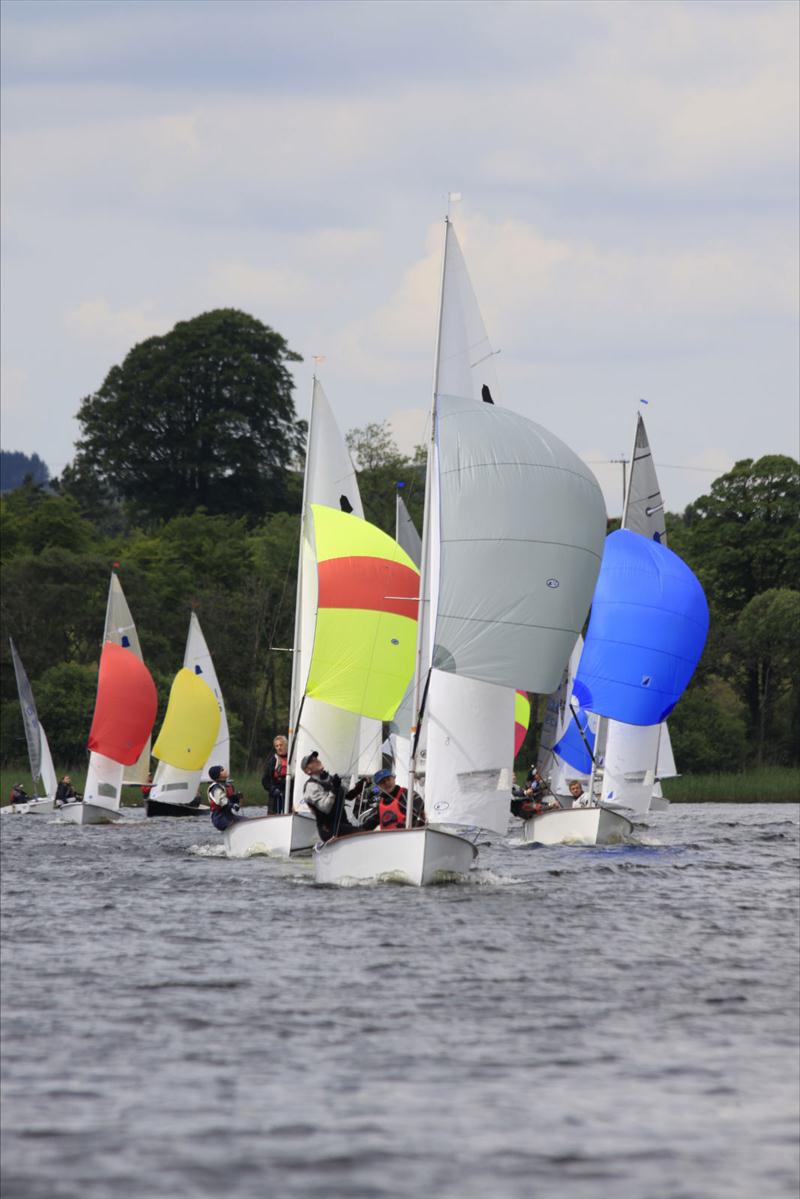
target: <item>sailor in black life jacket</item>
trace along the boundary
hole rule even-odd
[[[344,806],[344,794],[339,775],[330,775],[325,768],[317,751],[312,751],[301,759],[301,768],[308,777],[304,783],[303,798],[315,816],[319,837],[323,843],[334,837],[347,835],[360,831],[348,821]]]
[[[397,785],[395,775],[388,769],[380,769],[374,776],[374,783],[378,786],[379,798],[379,826],[381,830],[406,827],[407,799],[407,790]],[[413,828],[425,825],[424,805],[420,796],[415,793],[413,803]]]
[[[230,825],[238,820],[246,819],[240,815],[240,804],[243,799],[242,795],[236,791],[226,769],[219,765],[209,768],[209,776],[212,780],[208,788],[208,796],[211,812],[211,819],[214,826],[219,831],[224,831]]]

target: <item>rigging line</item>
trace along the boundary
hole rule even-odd
[[[577,727],[582,740],[587,751],[595,768],[598,766],[591,748],[578,719],[575,711],[570,704],[570,711]]]
[[[428,669],[419,712],[416,723],[416,728],[410,756],[412,760],[415,757],[422,726],[422,721],[426,705],[429,687],[433,667],[429,667]]]
[[[276,612],[270,637],[269,652],[281,647],[275,647],[274,640],[285,597],[289,574],[292,564],[291,558],[287,563],[282,589],[279,601],[276,607]],[[298,579],[298,587],[299,585],[299,577]]]
[[[717,468],[658,463],[653,464],[659,469],[672,469],[721,474],[725,472],[728,468],[723,467]],[[630,461],[626,459],[600,460],[590,460],[584,459],[583,461],[588,465],[597,465],[616,464],[622,461]],[[638,457],[635,461],[639,461]]]

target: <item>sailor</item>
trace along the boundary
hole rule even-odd
[[[379,793],[379,826],[381,830],[406,827],[407,799],[407,790],[396,784],[396,778],[390,769],[380,769],[373,777]],[[413,804],[413,827],[420,827],[425,824],[424,805],[420,796],[415,793]]]
[[[58,783],[54,800],[54,804],[56,808],[61,808],[64,804],[77,801],[81,798],[77,794],[71,783],[71,776],[66,774]]]
[[[527,777],[525,789],[525,794],[533,798],[538,798],[547,788],[539,770],[535,765],[532,765]]]
[[[10,794],[10,802],[12,806],[21,806],[28,802],[30,798],[25,791],[23,784],[20,782],[12,786]]]
[[[301,759],[301,768],[308,777],[304,783],[303,798],[315,816],[319,838],[324,843],[334,837],[347,835],[360,831],[348,821],[344,808],[344,795],[340,777],[336,775],[330,775],[319,757],[318,751],[314,750]]]
[[[264,789],[268,795],[267,807],[270,814],[279,813],[285,811],[285,798],[288,761],[288,742],[286,737],[278,734],[273,741],[273,752],[267,760],[261,782]]]
[[[219,831],[223,831],[236,821],[246,819],[240,815],[240,805],[243,800],[242,794],[236,791],[228,772],[223,766],[215,765],[208,770],[211,781],[208,788],[208,796],[211,812],[211,819],[214,826]]]
[[[511,814],[524,820],[529,819],[544,812],[560,808],[561,804],[557,798],[549,792],[549,787],[536,767],[532,766],[524,787],[512,786],[512,799],[510,805]]]
[[[591,797],[583,791],[582,783],[576,779],[572,779],[568,785],[570,794],[573,799],[572,807],[576,808],[591,807]]]

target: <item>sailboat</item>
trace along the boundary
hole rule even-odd
[[[550,844],[571,841],[598,844],[621,838],[619,820],[629,824],[621,813],[600,802],[609,726],[613,721],[653,730],[667,718],[688,684],[702,652],[708,629],[708,609],[700,581],[679,557],[657,541],[647,539],[630,530],[619,529],[607,538],[584,647],[573,685],[573,695],[582,709],[599,716],[591,755],[590,806],[534,816],[523,825],[525,839]]]
[[[155,782],[159,785],[158,795],[166,798],[148,799],[147,816],[195,814],[201,808],[192,804],[199,786],[202,772],[218,736],[221,718],[218,698],[205,680],[185,665],[174,678],[163,724],[152,752],[159,761]]]
[[[144,663],[129,649],[107,640],[102,649],[98,676],[98,686],[94,714],[88,742],[90,757],[83,802],[69,803],[59,810],[61,819],[81,825],[111,822],[118,816],[125,770],[137,762],[144,746],[148,743],[157,712],[157,696],[154,682]]]
[[[316,822],[302,799],[304,777],[298,777],[299,762],[314,749],[332,772],[344,777],[355,772],[372,773],[380,766],[381,722],[372,720],[304,692],[312,656],[318,604],[317,562],[313,543],[311,505],[317,504],[363,519],[363,509],[353,465],[321,383],[314,377],[308,430],[298,560],[298,574],[292,659],[289,741],[289,768],[286,783],[286,808],[284,812],[236,821],[224,831],[225,852],[232,857],[263,853],[286,855],[311,851],[317,837]]]
[[[214,696],[217,713],[215,720],[207,706],[203,704],[203,727],[195,726],[193,733],[195,745],[206,745],[205,754],[199,768],[188,769],[185,759],[179,754],[179,761],[172,763],[153,749],[153,756],[160,759],[145,806],[147,817],[166,816],[177,817],[208,814],[208,805],[194,802],[201,782],[209,780],[208,769],[215,764],[230,769],[230,737],[223,698],[212,659],[196,614],[192,611],[185,650],[183,669],[204,683]],[[187,714],[191,710],[190,695],[205,695],[195,689],[182,687],[175,697],[177,709],[171,693],[167,714],[169,718],[171,705],[173,709],[173,719],[181,720],[181,708],[186,702]],[[213,724],[214,736],[211,743],[206,744],[207,731]]]
[[[3,811],[14,811],[21,814],[52,813],[54,809],[54,800],[57,787],[57,779],[45,731],[39,720],[31,686],[12,639],[9,638],[19,700],[25,733],[32,780],[35,794],[23,805],[14,804]],[[43,796],[38,796],[38,782],[42,782]]]
[[[625,808],[637,813],[645,813],[660,800],[666,805],[660,792],[659,779],[675,775],[675,769],[667,723],[643,727],[610,720],[608,726],[605,753],[602,769],[601,802],[608,806]],[[637,415],[632,456],[621,526],[666,547],[667,541],[664,506],[642,413]]]
[[[110,642],[129,650],[143,663],[143,656],[136,627],[134,622],[118,576],[112,571],[110,581],[103,638],[103,642]],[[123,784],[142,785],[147,783],[150,770],[151,742],[149,734],[136,761],[126,766]]]
[[[335,884],[386,877],[421,885],[467,874],[478,851],[463,829],[507,832],[512,771],[516,689],[548,692],[554,688],[584,620],[598,572],[605,529],[605,509],[600,488],[586,465],[556,437],[526,418],[494,404],[491,350],[453,226],[447,217],[439,311],[422,540],[422,564],[408,789],[411,794],[417,781],[424,792],[427,826],[335,838],[314,850],[316,881]]]

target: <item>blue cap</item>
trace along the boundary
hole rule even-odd
[[[386,779],[390,777],[394,777],[394,773],[392,770],[383,768],[376,772],[373,778],[374,783],[378,784]]]

